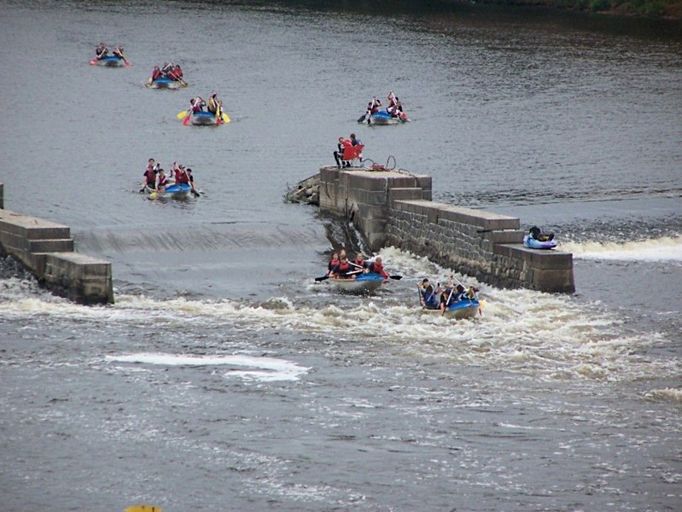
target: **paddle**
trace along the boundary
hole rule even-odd
[[[358,118],[357,122],[360,123],[364,122],[367,116],[367,113],[365,113],[359,118]]]
[[[186,126],[190,125],[191,115],[187,115],[184,119],[183,121],[183,125]]]
[[[331,277],[328,275],[324,275],[326,276],[322,276],[314,278],[315,282],[320,282],[328,279]],[[345,275],[352,275],[360,273],[364,270],[361,269],[360,270],[349,272]]]
[[[189,110],[184,110],[175,115],[178,120],[184,120],[188,115],[189,117]]]
[[[401,275],[389,275],[389,278],[395,280],[400,280],[404,277]]]

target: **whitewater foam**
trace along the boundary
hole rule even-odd
[[[559,245],[561,250],[573,253],[574,257],[580,259],[634,261],[677,261],[682,262],[682,236],[675,237],[664,237],[642,241],[626,242],[588,242],[576,243],[570,242]]]
[[[108,362],[133,363],[160,366],[233,366],[255,368],[251,370],[231,370],[225,373],[225,377],[240,377],[251,380],[268,381],[296,381],[310,369],[282,359],[263,357],[257,357],[242,355],[233,355],[219,356],[160,353],[138,353],[105,357]]]

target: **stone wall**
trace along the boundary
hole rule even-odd
[[[365,237],[371,249],[377,251],[383,247],[392,245],[426,257],[435,262],[462,272],[494,285],[513,288],[524,287],[549,292],[574,292],[572,255],[554,250],[544,251],[525,248],[522,244],[523,235],[518,218],[479,210],[432,202],[432,180],[430,176],[412,174],[404,170],[374,171],[363,169],[338,169],[334,167],[322,167],[320,171],[319,203],[321,210],[340,216],[357,227]]]
[[[387,244],[422,255],[437,263],[498,286],[513,288],[522,287],[550,292],[574,292],[572,254],[555,251],[544,251],[525,248],[522,244],[523,236],[518,218],[477,210],[426,201],[408,201],[398,200],[391,203],[386,235]]]
[[[83,304],[100,304],[113,303],[113,294],[111,262],[79,254],[74,252],[74,242],[70,235],[70,227],[41,219],[30,217],[4,209],[0,211],[0,254],[9,255],[21,262],[26,268],[36,276],[39,282],[55,293]]]

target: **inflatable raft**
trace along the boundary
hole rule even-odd
[[[479,300],[466,298],[452,303],[445,310],[443,314],[448,317],[456,319],[474,318],[479,313],[481,306]],[[432,313],[441,313],[440,309],[427,308],[423,308],[423,310]]]
[[[187,83],[183,81],[179,81],[173,80],[167,77],[161,77],[155,80],[148,80],[144,85],[149,88],[160,89],[178,89],[183,87],[187,87]]]
[[[552,239],[546,240],[544,241],[538,240],[527,234],[524,237],[523,241],[523,245],[528,248],[537,249],[551,249],[555,248],[557,244],[556,240]]]
[[[403,113],[401,117],[395,117],[390,114],[385,110],[381,110],[376,112],[370,116],[370,125],[390,125],[401,124],[407,121],[407,116]]]
[[[201,111],[197,112],[190,113],[190,124],[198,126],[204,126],[215,125],[220,124],[217,119],[216,115],[210,112],[206,111]]]
[[[355,294],[372,293],[384,283],[384,278],[378,273],[360,273],[354,278],[330,278],[328,281],[340,291],[344,293],[357,293]]]
[[[103,66],[108,67],[122,67],[126,65],[125,60],[117,56],[113,55],[108,55],[100,59],[94,58],[90,61],[91,65]]]

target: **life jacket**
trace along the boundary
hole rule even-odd
[[[164,174],[163,176],[159,176],[158,181],[158,187],[164,187],[167,185],[168,181],[168,177]]]
[[[436,309],[439,305],[439,299],[432,286],[428,286],[426,289],[422,290],[422,295],[424,303],[427,308]]]
[[[354,263],[360,267],[364,268],[366,265],[365,261],[363,259],[357,258],[356,258],[353,263]]]
[[[350,263],[346,260],[344,261],[339,261],[338,265],[336,267],[336,271],[339,275],[344,276],[348,275],[348,273],[352,271],[352,269]]]
[[[153,69],[152,74],[151,76],[152,80],[156,80],[162,76],[162,74],[161,70],[157,67]]]
[[[154,168],[147,168],[147,169],[144,174],[148,186],[154,187],[156,182],[156,175],[153,169]]]
[[[384,269],[383,264],[375,261],[371,263],[369,268],[370,272],[376,273],[380,275],[385,279],[388,279],[389,276]]]
[[[328,270],[330,271],[337,267],[339,263],[339,260],[337,259],[331,259],[328,264]]]
[[[179,170],[181,169],[177,169],[175,172],[175,182],[181,184],[189,184],[189,179],[185,171]]]

